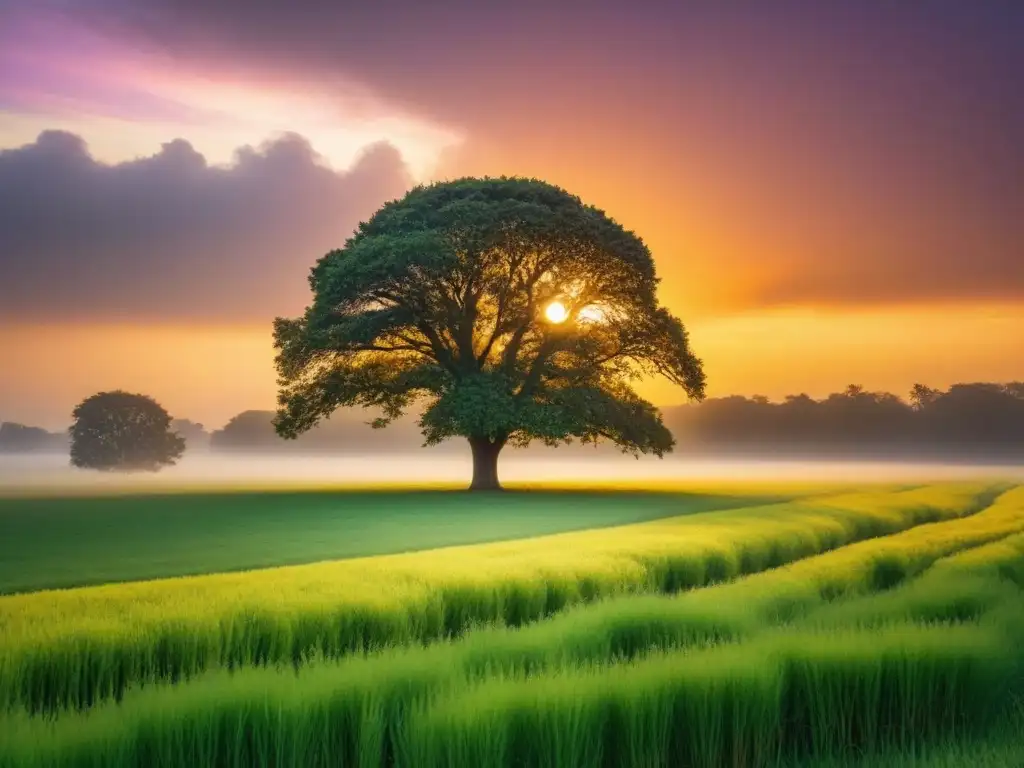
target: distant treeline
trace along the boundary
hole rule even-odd
[[[0,453],[68,453],[70,449],[70,435],[66,432],[51,432],[44,429],[12,422],[1,422],[0,427]],[[172,422],[172,428],[186,439],[186,449],[209,449],[210,435],[202,426],[186,419],[177,419]]]
[[[0,426],[0,453],[39,453],[68,452],[70,444],[69,437],[66,433],[53,433],[41,428],[24,425],[12,422],[2,422]]]
[[[986,383],[957,384],[943,391],[916,384],[907,399],[854,386],[819,401],[805,395],[789,396],[779,403],[764,397],[731,397],[711,399],[699,404],[663,409],[664,420],[678,441],[677,451],[786,454],[795,455],[865,455],[933,458],[1024,459],[1024,382],[1004,384]]]
[[[367,423],[379,414],[361,409],[339,410],[326,420],[294,440],[286,440],[278,436],[273,425],[274,412],[257,410],[245,411],[232,418],[223,428],[212,433],[209,442],[213,451],[275,451],[364,453],[371,452],[405,452],[418,450],[424,441],[414,418],[399,419],[384,429],[374,429]],[[449,441],[431,451],[464,450],[463,441]]]
[[[889,393],[868,391],[856,385],[818,400],[805,395],[792,395],[777,403],[759,396],[712,398],[700,403],[661,409],[666,424],[677,439],[676,453],[759,456],[867,456],[933,459],[1024,460],[1024,382],[1004,384],[986,383],[957,384],[944,391],[916,385],[905,399]],[[423,443],[414,418],[401,419],[383,430],[374,430],[366,423],[375,415],[361,410],[342,411],[292,442],[281,438],[273,431],[273,411],[240,412],[221,429],[209,433],[202,425],[181,418],[172,425],[187,440],[187,451],[208,450],[219,452],[298,452],[391,453],[417,451]],[[0,452],[67,451],[67,436],[5,422],[0,428]],[[452,440],[431,451],[464,451],[463,441]],[[601,453],[616,453],[614,447],[602,446]]]

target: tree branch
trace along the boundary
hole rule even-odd
[[[522,323],[514,329],[513,335],[505,349],[503,356],[502,365],[503,372],[507,375],[511,376],[524,337],[533,321],[533,317],[536,307],[534,289],[547,268],[544,262],[538,264],[523,285],[527,295],[527,302],[525,310],[525,317]]]
[[[429,343],[425,343],[400,332],[390,332],[394,337],[399,339],[414,347],[423,354],[436,362],[440,362],[433,356],[433,351]]]
[[[406,344],[398,345],[360,344],[349,347],[346,351],[353,351],[357,352],[370,351],[388,352],[407,351],[422,353],[420,349]]]
[[[519,269],[522,259],[514,256],[510,261],[507,280],[503,282],[501,290],[499,294],[493,330],[478,359],[478,364],[482,366],[486,361],[497,339],[503,334],[502,325],[510,289],[512,285],[515,273]]]
[[[429,341],[435,357],[436,361],[452,375],[456,375],[459,371],[452,350],[442,340],[437,332],[427,322],[419,322],[417,327]]]
[[[541,376],[543,372],[543,368],[551,354],[558,347],[557,343],[553,338],[549,336],[542,342],[519,391],[516,395],[517,398],[523,398],[532,394],[535,390],[540,381]]]

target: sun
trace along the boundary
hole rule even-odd
[[[547,305],[545,312],[546,319],[553,323],[563,323],[567,318],[569,313],[564,304],[556,300]]]

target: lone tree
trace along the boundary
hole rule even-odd
[[[74,422],[69,431],[71,439],[71,464],[78,467],[101,470],[142,471],[158,471],[161,467],[174,464],[185,450],[185,440],[171,429],[171,418],[165,409],[150,397],[119,391],[98,393],[82,401],[73,412]]]
[[[497,458],[504,445],[610,441],[628,453],[664,455],[675,443],[655,407],[637,395],[630,384],[645,375],[661,374],[697,400],[704,397],[704,373],[680,321],[657,303],[654,261],[645,244],[598,209],[559,188],[535,179],[464,179],[414,188],[401,200],[389,202],[360,227],[341,249],[328,252],[311,270],[312,303],[299,319],[275,319],[274,332],[280,388],[275,428],[281,436],[293,439],[341,406],[377,407],[384,415],[372,424],[381,428],[417,403],[425,406],[419,421],[427,446],[457,435],[468,438],[473,453],[473,490],[499,489]]]

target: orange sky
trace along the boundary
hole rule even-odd
[[[801,391],[819,397],[852,383],[905,395],[914,381],[941,387],[964,380],[1008,381],[1021,379],[1020,351],[1024,349],[1024,306],[949,307],[859,311],[801,310],[748,313],[690,323],[694,342],[709,372],[708,395],[761,394],[774,398]],[[4,401],[18,405],[0,412],[0,418],[14,418],[55,429],[65,427],[70,420],[55,403],[69,410],[86,393],[119,387],[150,393],[172,412],[217,428],[239,410],[273,408],[275,396],[275,378],[268,327],[180,326],[105,326],[0,328],[0,346],[11,369],[32,374],[8,378],[3,387]],[[680,394],[667,385],[654,382],[643,388],[648,397],[665,404],[681,402]]]
[[[332,3],[304,0],[290,13],[180,0],[154,0],[146,17],[113,0],[88,0],[76,8],[41,0],[17,14],[0,9],[0,290],[0,419],[64,428],[76,402],[100,389],[123,388],[150,393],[177,415],[218,427],[241,409],[274,407],[270,321],[303,310],[308,267],[328,249],[340,246],[358,221],[417,181],[488,173],[536,176],[568,188],[637,232],[655,253],[665,303],[684,320],[708,374],[708,394],[823,395],[854,383],[904,394],[915,381],[941,387],[960,381],[1024,379],[1024,155],[1019,140],[1024,124],[1019,42],[1010,32],[1020,6],[936,10],[925,22],[909,8],[869,9],[855,2],[821,5],[782,0],[771,14],[751,3],[741,12],[660,7],[649,13],[595,0],[584,15],[526,2],[517,12],[445,1],[424,17],[414,2],[384,19],[368,7],[341,17]],[[659,404],[678,403],[682,394],[653,382],[644,391]]]

